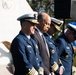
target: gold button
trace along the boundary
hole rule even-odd
[[[55,51],[53,50],[51,52],[53,55]]]
[[[39,64],[38,65],[39,67]]]
[[[31,70],[30,68],[29,71]]]
[[[38,58],[35,59],[38,60]]]
[[[68,58],[68,55],[66,55],[66,58]]]

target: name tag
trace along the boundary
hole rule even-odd
[[[66,49],[71,49],[68,47],[66,47]]]
[[[26,46],[29,48],[31,48],[31,46],[29,45]]]

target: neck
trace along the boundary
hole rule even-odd
[[[38,26],[36,27],[43,33],[45,32],[40,28],[42,27]]]
[[[24,30],[21,30],[22,32],[29,36],[32,35],[30,33]]]

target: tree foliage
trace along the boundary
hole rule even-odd
[[[51,8],[52,1],[51,3],[51,1],[53,0],[27,0],[30,5],[31,6],[33,10],[38,12],[43,11],[47,12],[50,16],[53,16],[53,12]]]

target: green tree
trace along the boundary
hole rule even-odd
[[[47,12],[50,16],[54,16],[54,14],[52,13],[54,13],[51,8],[52,3],[53,1],[51,0],[29,0],[31,1],[27,0],[30,5],[34,11],[40,12],[38,11],[43,11]],[[51,2],[51,1],[52,1],[52,2]]]

